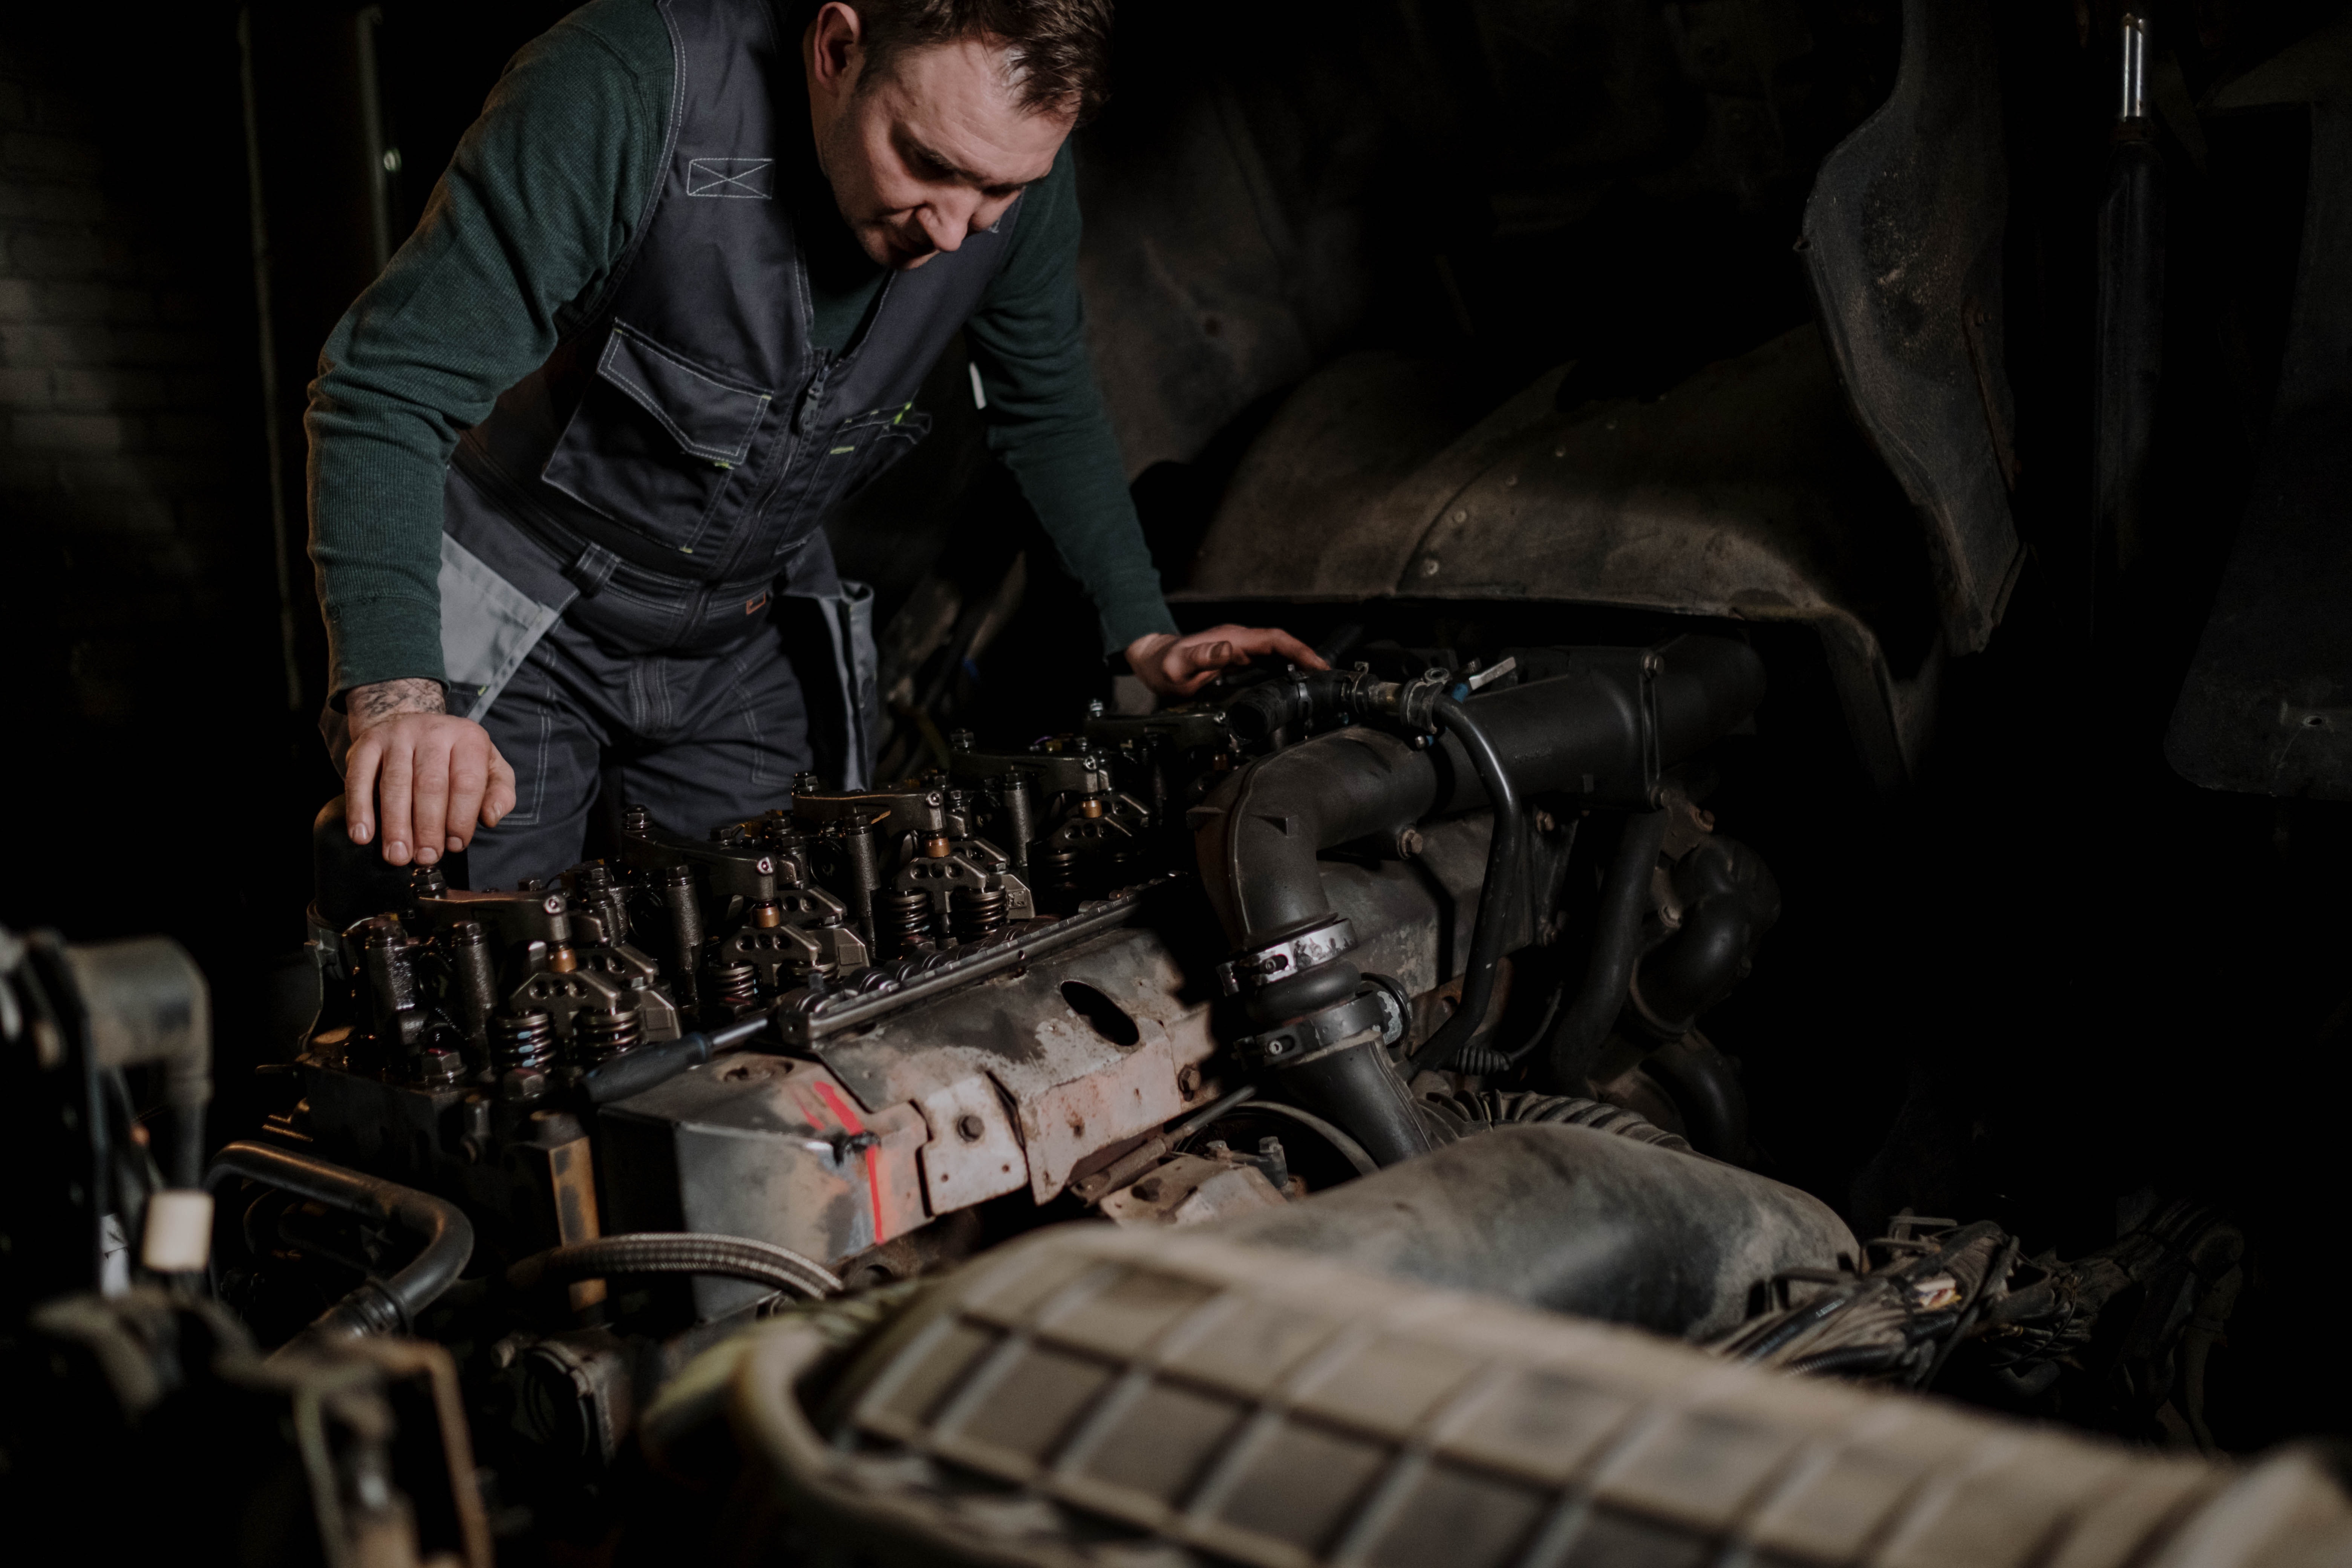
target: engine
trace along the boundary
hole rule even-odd
[[[1777,911],[1769,875],[1746,850],[1711,835],[1670,770],[1742,721],[1762,692],[1761,668],[1740,643],[1689,637],[1657,649],[1514,649],[1486,668],[1456,669],[1401,649],[1339,675],[1286,675],[1209,705],[1136,718],[1093,714],[1080,731],[1006,752],[956,734],[946,766],[887,789],[839,792],[810,773],[759,819],[668,825],[625,807],[616,853],[514,889],[457,889],[431,868],[394,879],[322,817],[320,898],[311,911],[325,1005],[291,1074],[298,1095],[260,1141],[436,1194],[464,1209],[485,1255],[504,1264],[619,1234],[711,1235],[763,1243],[864,1280],[903,1277],[971,1247],[973,1210],[1010,1197],[1026,1210],[1082,1204],[1122,1223],[1178,1224],[1262,1207],[1427,1152],[1480,1121],[1478,1107],[1417,1100],[1412,1080],[1451,1089],[1511,1073],[1586,1099],[1603,1092],[1680,1134],[1694,1130],[1667,1081],[1601,1058],[1603,1039],[1631,997],[1660,1043],[1684,1041]],[[1629,868],[1601,879],[1607,929],[1574,996],[1531,1007],[1570,868],[1602,840]],[[762,1280],[698,1274],[657,1295],[675,1324],[719,1321],[773,1293]],[[1713,1144],[1728,1085],[1714,1084],[1698,1131]]]
[[[1285,672],[1142,717],[1091,712],[1079,730],[1005,751],[960,732],[919,778],[855,791],[801,775],[788,798],[753,820],[677,825],[625,805],[609,853],[512,889],[457,888],[435,868],[395,872],[353,847],[331,805],[316,824],[319,1007],[292,1061],[270,1068],[283,1102],[255,1132],[203,1159],[201,985],[168,942],[130,952],[5,947],[10,1039],[39,1045],[47,1086],[81,1083],[61,1119],[16,1096],[26,1170],[56,1168],[58,1129],[87,1126],[100,1178],[77,1185],[52,1247],[54,1279],[10,1286],[28,1311],[95,1256],[116,1281],[28,1321],[110,1377],[126,1411],[189,1373],[193,1342],[218,1349],[206,1397],[249,1413],[308,1390],[425,1388],[440,1456],[418,1472],[383,1418],[356,1414],[347,1461],[379,1481],[312,1466],[320,1517],[366,1523],[333,1499],[378,1483],[413,1500],[376,1521],[413,1545],[435,1516],[450,1550],[475,1563],[499,1521],[576,1542],[616,1527],[614,1492],[716,1387],[708,1359],[784,1315],[847,1348],[949,1297],[1006,1321],[1058,1321],[1010,1263],[929,1279],[1055,1220],[1103,1220],[1134,1236],[1195,1231],[1298,1279],[1382,1277],[1655,1331],[1765,1366],[1925,1387],[1964,1341],[1978,1377],[2026,1399],[2085,1355],[2112,1301],[2137,1312],[2131,1387],[2158,1392],[2202,1367],[2184,1324],[2218,1321],[2233,1298],[2242,1242],[2210,1210],[2173,1205],[2105,1253],[2072,1264],[2021,1257],[1998,1226],[1905,1218],[1895,1236],[1862,1242],[1811,1195],[1748,1170],[1748,1111],[1732,1063],[1699,1032],[1780,913],[1771,874],[1700,800],[1711,754],[1760,700],[1764,669],[1743,642],[1685,635],[1652,647],[1516,647],[1486,659],[1376,644],[1346,669]],[[120,1075],[161,1063],[171,1114],[156,1162]],[[45,1373],[17,1401],[37,1413],[89,1405]],[[874,1428],[866,1407],[843,1431],[932,1441],[894,1416]],[[929,1342],[903,1324],[882,1335],[915,1363]]]

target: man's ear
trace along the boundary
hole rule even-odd
[[[817,82],[833,92],[845,92],[853,88],[863,60],[862,20],[856,9],[840,0],[831,0],[820,8],[812,25],[811,70]]]

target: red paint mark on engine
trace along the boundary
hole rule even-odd
[[[883,1205],[878,1169],[878,1145],[869,1143],[864,1151],[874,1222],[874,1240],[877,1245],[886,1239]],[[866,1132],[860,1121],[845,1101],[831,1085],[820,1082],[814,1085],[815,1090],[840,1121],[845,1129],[854,1136]]]

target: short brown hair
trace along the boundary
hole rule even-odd
[[[866,81],[887,78],[898,56],[907,50],[975,37],[1002,41],[1007,47],[1020,105],[1034,112],[1066,111],[1075,101],[1079,123],[1091,120],[1108,99],[1112,0],[846,0],[860,17]]]

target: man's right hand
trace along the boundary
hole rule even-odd
[[[436,864],[444,854],[467,848],[477,826],[494,826],[516,804],[515,774],[479,724],[446,714],[440,684],[426,679],[403,679],[351,689],[345,702],[352,737],[344,769],[347,816],[352,842],[364,845],[380,837],[383,859],[391,865]]]

